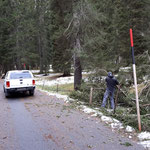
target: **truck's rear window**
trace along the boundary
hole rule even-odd
[[[29,72],[21,73],[18,72],[14,72],[10,74],[10,79],[14,79],[27,78],[32,78],[31,74]]]

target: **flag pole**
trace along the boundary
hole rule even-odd
[[[136,102],[137,113],[138,125],[139,131],[141,131],[141,126],[140,111],[139,105],[138,94],[137,82],[136,69],[135,62],[134,53],[133,38],[132,29],[130,29],[130,37],[131,43],[132,57],[133,68],[134,82],[135,88]]]

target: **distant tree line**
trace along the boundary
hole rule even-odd
[[[70,74],[72,66],[74,66],[75,80],[75,89],[78,89],[81,83],[82,75],[82,70],[85,69],[91,71],[99,69],[103,69],[115,71],[118,71],[120,66],[127,66],[131,63],[130,54],[130,49],[129,28],[133,29],[135,48],[135,54],[138,59],[138,65],[149,64],[150,38],[150,17],[149,19],[150,13],[149,11],[150,7],[150,0],[139,0],[141,1],[133,0],[106,0],[47,0],[2,0],[0,3],[0,67],[1,73],[5,73],[7,70],[18,69],[40,69],[40,73],[47,73],[49,69],[49,65],[51,64],[54,71],[59,72],[63,72],[65,76]],[[143,57],[148,58],[147,61],[143,61]],[[148,73],[147,68],[145,73]]]

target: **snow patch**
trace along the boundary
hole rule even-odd
[[[38,85],[42,85],[45,86],[43,85],[50,86],[56,85],[59,84],[57,85],[64,84],[69,84],[74,82],[74,77],[72,76],[70,77],[61,77],[54,80],[48,81],[49,80],[45,80],[37,81],[36,84]]]
[[[127,131],[125,132],[131,133],[135,131],[135,129],[130,126],[127,126],[125,130]]]
[[[86,103],[84,102],[78,101],[77,104],[80,104],[84,105]]]
[[[120,67],[119,71],[129,72],[131,68],[132,67]]]
[[[150,132],[143,132],[139,134],[138,137],[140,141],[146,140],[150,140]]]
[[[62,99],[67,103],[74,101],[76,100],[72,99],[67,95],[60,95],[62,94],[48,92],[44,90],[39,90],[46,93],[51,96],[55,96],[60,99],[61,98]]]
[[[113,121],[111,117],[103,116],[102,115],[101,120],[107,123],[112,123]]]
[[[96,111],[90,108],[84,108],[83,110],[84,112],[89,114],[90,113],[96,113]]]
[[[112,109],[107,109],[107,112],[111,113],[115,110]]]
[[[33,73],[39,73],[41,71],[39,70],[29,70]],[[51,66],[50,67],[49,72],[53,72],[53,70]]]
[[[123,129],[124,128],[122,124],[123,123],[111,123],[110,125],[112,129]]]
[[[150,140],[146,141],[143,141],[138,143],[138,144],[142,145],[145,149],[150,150]]]
[[[113,118],[113,121],[116,123],[120,123],[120,121],[116,119]]]
[[[97,113],[95,113],[90,116],[94,117],[97,117],[98,116]]]
[[[112,129],[123,129],[124,128],[122,123],[116,119],[110,117],[104,116],[102,116],[101,119],[102,121],[110,125]]]
[[[41,71],[39,70],[29,70],[33,73],[39,73]]]
[[[133,136],[129,136],[129,139],[133,138],[131,137]]]
[[[34,75],[34,77],[39,77],[37,78],[42,77],[45,75],[43,74],[37,74],[39,75]]]
[[[104,114],[98,111],[83,105],[82,104],[79,108],[84,112],[88,114],[92,113],[91,117],[92,116],[102,116]]]

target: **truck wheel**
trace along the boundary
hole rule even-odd
[[[7,99],[10,95],[6,90],[5,92],[5,96]]]
[[[30,96],[33,96],[34,94],[34,90],[30,90],[29,93]]]

